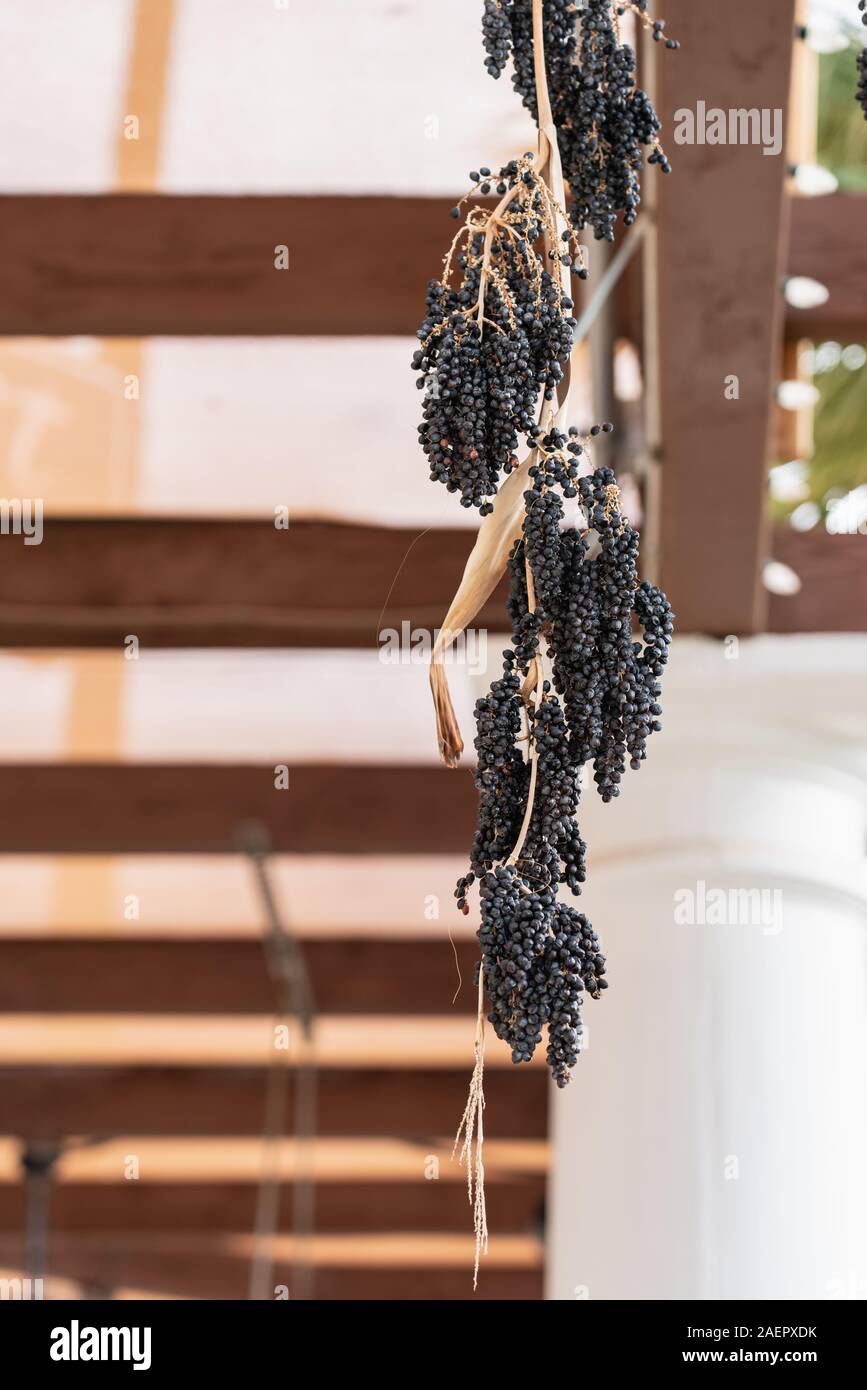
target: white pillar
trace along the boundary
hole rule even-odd
[[[590,1042],[566,1091],[552,1095],[554,1153],[548,1235],[548,1297],[556,1299],[731,1299],[867,1297],[867,734],[867,643],[858,637],[756,638],[735,648],[697,638],[676,643],[663,691],[663,732],[652,737],[647,764],[609,807],[585,793],[584,831],[591,848],[588,885],[580,905],[594,923],[608,958],[609,990],[584,1010]]]

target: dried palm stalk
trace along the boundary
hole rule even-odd
[[[524,495],[526,480],[539,451],[535,450],[506,480],[482,524],[456,594],[444,620],[433,653],[430,678],[435,707],[440,755],[448,767],[456,767],[464,745],[450,696],[443,653],[472,620],[503,575],[514,542],[522,532],[525,515]],[[561,263],[559,241],[565,222],[565,192],[559,151],[549,97],[544,57],[542,0],[533,0],[534,57],[539,119],[537,174],[549,187],[553,218],[544,227],[545,250],[552,264],[560,265],[560,278],[566,297],[570,290],[569,268]],[[474,1289],[476,1285],[481,1254],[487,1250],[488,1236],[485,1207],[482,1115],[484,1108],[483,1073],[485,1018],[483,971],[480,967],[475,1059],[467,1104],[457,1133],[456,1146],[464,1136],[459,1158],[467,1163],[468,1192],[474,1215],[475,1247]],[[571,376],[566,370],[555,400],[543,400],[538,438],[565,425]],[[509,862],[517,861],[532,817],[536,780],[535,748],[531,739],[528,754],[532,766],[524,819]],[[541,699],[545,665],[540,653],[523,694],[528,710]],[[531,608],[535,608],[533,577],[526,561],[527,594]]]
[[[493,500],[493,509],[484,517],[459,586],[439,630],[432,654],[430,681],[435,710],[438,747],[442,761],[450,768],[457,767],[464,745],[450,693],[444,655],[478,613],[503,576],[512,546],[521,534],[525,516],[523,496],[538,451],[534,448],[521,465],[512,471]],[[539,100],[538,154],[532,177],[545,191],[544,202],[550,214],[542,220],[546,255],[560,267],[561,293],[568,298],[570,290],[569,267],[561,264],[561,233],[567,226],[563,177],[547,86],[542,35],[542,0],[534,0],[533,10],[536,77]],[[455,244],[468,226],[475,226],[474,213],[479,212],[478,226],[486,227],[484,261],[478,307],[479,319],[484,333],[484,287],[486,275],[496,274],[496,265],[492,260],[496,227],[508,224],[508,208],[518,192],[512,187],[493,211],[474,209],[445,259],[447,277]],[[563,428],[567,413],[571,372],[566,367],[554,401],[544,400],[539,421],[541,437],[553,427]],[[541,682],[541,663],[537,662],[535,686],[524,693],[527,701]],[[527,571],[528,584],[532,593],[532,578]]]

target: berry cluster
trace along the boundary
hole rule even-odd
[[[856,98],[861,106],[866,120],[867,118],[867,46],[857,56],[858,83],[856,93]],[[861,12],[861,23],[867,26],[867,0],[859,0],[858,7]]]
[[[482,924],[479,933],[484,974],[491,1010],[489,1016],[497,1036],[511,1047],[514,1063],[531,1060],[544,1028],[548,1029],[547,1060],[558,1086],[565,1086],[579,1053],[582,1030],[580,1001],[585,990],[595,999],[606,986],[604,957],[600,953],[598,940],[586,917],[567,905],[557,902],[553,892],[526,892],[517,868],[500,867],[484,876],[480,889]]]
[[[673,632],[673,617],[665,595],[645,581],[638,583],[638,536],[620,512],[618,491],[612,471],[604,467],[579,481],[580,496],[596,541],[596,553],[590,558],[587,537],[564,535],[564,583],[561,602],[553,614],[551,650],[555,683],[567,711],[577,761],[592,762],[597,789],[605,803],[618,796],[628,757],[631,768],[637,771],[646,757],[646,744],[651,733],[659,730],[661,678]],[[637,621],[643,640],[633,640],[633,618]]]
[[[411,362],[425,395],[419,437],[430,466],[430,477],[460,495],[462,505],[489,512],[502,475],[514,466],[520,437],[534,431],[540,392],[551,401],[571,353],[575,321],[571,316],[573,301],[564,295],[558,266],[547,266],[535,245],[545,232],[563,248],[553,260],[571,265],[573,240],[568,232],[556,234],[556,209],[547,186],[534,170],[532,153],[508,163],[494,176],[489,168],[470,172],[474,189],[486,195],[495,187],[501,201],[495,210],[473,205],[446,258],[443,277],[428,284],[425,318],[417,334],[421,343]]]
[[[578,1054],[580,1035],[580,995],[586,987],[595,998],[606,985],[598,943],[587,920],[556,899],[561,881],[578,894],[585,879],[586,848],[575,821],[579,798],[578,773],[571,762],[565,717],[548,681],[543,684],[543,698],[536,709],[528,709],[521,698],[516,653],[504,652],[504,677],[493,684],[491,695],[477,702],[477,784],[480,794],[479,820],[468,873],[456,888],[459,907],[466,911],[466,894],[478,877],[480,883],[482,968],[490,1007],[489,1018],[498,1037],[510,1044],[513,1062],[530,1061],[547,1025],[549,1042],[548,1060],[558,1085],[565,1085]],[[531,769],[519,750],[520,728],[532,742],[536,763],[532,811],[516,863],[503,863],[520,836],[530,789]]]
[[[609,0],[587,0],[578,11],[571,0],[543,0],[543,28],[546,73],[563,168],[572,196],[571,216],[576,231],[591,226],[597,239],[613,240],[617,216],[621,212],[626,226],[635,221],[640,203],[640,175],[646,147],[651,150],[647,160],[669,173],[670,166],[657,138],[661,126],[648,96],[637,84],[634,49],[620,40],[619,18],[629,9],[658,41],[675,50],[678,41],[666,37],[664,21],[653,20],[647,15],[648,0],[620,3]],[[485,0],[482,28],[487,70],[498,79],[511,56],[513,85],[538,123],[538,109],[534,69],[532,0]]]
[[[494,1031],[511,1046],[513,1062],[529,1061],[548,1028],[548,1061],[558,1086],[566,1085],[581,1043],[580,997],[585,990],[595,998],[606,985],[598,941],[586,918],[557,900],[560,884],[579,895],[586,876],[586,849],[577,824],[581,767],[592,762],[597,790],[605,802],[618,795],[627,760],[636,771],[646,755],[646,740],[660,726],[660,677],[667,660],[674,622],[665,595],[637,577],[638,536],[622,515],[614,475],[607,467],[579,478],[586,450],[574,429],[566,435],[554,430],[536,440],[537,459],[530,471],[523,536],[515,545],[509,560],[512,645],[504,654],[503,675],[476,704],[479,814],[468,874],[456,884],[457,907],[466,912],[468,890],[477,879],[480,885],[482,965]],[[587,526],[562,530],[565,499],[579,498]],[[540,662],[552,661],[553,681],[539,679]],[[642,639],[632,639],[635,618]]]
[[[565,1086],[580,1050],[582,996],[598,997],[606,986],[604,957],[588,918],[560,900],[560,889],[581,894],[588,854],[577,821],[583,767],[592,764],[597,791],[606,803],[619,794],[626,767],[641,768],[650,734],[660,728],[660,681],[672,635],[672,613],[663,593],[638,579],[638,537],[622,514],[613,472],[602,468],[588,474],[586,444],[575,429],[562,433],[574,328],[565,269],[587,276],[576,233],[590,225],[598,238],[613,239],[617,217],[631,224],[638,212],[643,154],[667,171],[656,114],[635,81],[635,53],[621,41],[619,19],[630,9],[658,43],[678,47],[647,14],[648,0],[543,0],[541,32],[534,34],[532,0],[485,0],[483,30],[487,69],[497,78],[511,59],[514,86],[539,124],[533,46],[544,52],[544,71],[557,143],[572,196],[571,227],[563,210],[564,192],[550,127],[540,138],[539,168],[529,153],[494,172],[485,166],[469,173],[472,189],[451,213],[457,221],[471,193],[497,197],[496,207],[473,202],[446,256],[441,278],[430,282],[413,365],[424,400],[419,436],[434,479],[486,516],[502,478],[516,467],[520,439],[529,445],[522,532],[509,557],[511,640],[500,675],[476,705],[478,818],[467,873],[456,883],[457,906],[466,913],[469,890],[478,882],[481,906],[479,983],[487,993],[489,1020],[517,1063],[531,1060],[547,1029],[547,1061],[558,1086]],[[482,1103],[480,1031],[464,1129],[470,1145]],[[452,766],[461,745],[450,730],[441,743]],[[440,733],[446,700],[432,674]],[[477,1239],[482,1240],[486,1218],[476,1199]]]

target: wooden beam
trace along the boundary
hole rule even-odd
[[[132,337],[142,335],[411,334],[422,320],[426,282],[438,273],[453,232],[445,199],[393,197],[290,197],[113,194],[105,195],[9,195],[0,197],[0,335],[85,334]],[[841,329],[860,340],[867,325],[867,286],[860,249],[864,244],[865,196],[849,194],[817,199],[793,198],[793,239],[788,271],[831,281],[832,301],[819,311],[788,311],[794,333],[802,323],[826,336]],[[618,299],[622,329],[635,322],[637,307],[633,274]],[[779,49],[787,40],[788,0],[768,7]],[[323,240],[338,234],[341,254],[330,257],[328,277],[320,276]],[[679,66],[692,72],[704,49],[683,47]],[[289,270],[275,270],[275,246],[288,246]],[[694,39],[680,11],[686,0],[673,0],[682,37]],[[708,107],[724,92],[716,80],[706,90]],[[686,146],[670,150],[682,172]],[[664,81],[680,81],[684,72],[662,71]],[[782,157],[764,162],[779,167]]]
[[[286,1066],[300,1065],[301,1048],[297,1028],[275,1036],[272,1014],[93,1014],[0,1013],[0,1057],[9,1066],[52,1067],[60,1057],[67,1066],[154,1067],[267,1067],[277,1045]],[[436,1069],[449,1070],[462,1067],[472,1050],[475,1020],[465,1012],[418,1015],[315,1015],[309,1056],[311,1064],[323,1069],[349,1067],[359,1070],[387,1068],[402,1072]],[[485,1066],[510,1069],[513,1065],[507,1048],[492,1048]],[[529,1065],[534,1068],[545,1065],[541,1053]]]
[[[315,1232],[307,1238],[290,1233],[276,1234],[271,1248],[276,1262],[286,1263],[302,1257],[316,1268],[388,1269],[398,1265],[409,1269],[465,1268],[473,1263],[474,1243],[471,1231],[429,1233],[380,1231],[374,1234]],[[196,1252],[204,1260],[211,1255],[228,1254],[250,1259],[255,1251],[253,1233],[219,1231],[205,1234],[180,1231],[153,1231],[138,1233],[95,1231],[58,1236],[56,1249],[83,1250],[93,1246],[103,1253],[155,1253],[166,1256]],[[541,1244],[533,1235],[515,1234],[493,1238],[487,1257],[487,1268],[539,1268],[542,1256]],[[0,1260],[14,1253],[16,1237],[4,1236],[0,1238]]]
[[[426,281],[438,274],[452,235],[448,201],[401,197],[238,197],[165,195],[35,196],[0,197],[0,334],[47,334],[142,335],[396,334],[414,331],[423,317]],[[276,269],[281,247],[288,248],[288,269]]]
[[[147,1136],[129,1134],[91,1137],[92,1143],[65,1143],[55,1176],[59,1182],[112,1185],[128,1181],[129,1157],[132,1152],[139,1163],[139,1181],[155,1184],[226,1183],[258,1184],[262,1171],[262,1135],[200,1136]],[[396,1135],[322,1137],[318,1133],[314,1143],[285,1135],[274,1157],[273,1175],[281,1183],[295,1182],[301,1177],[312,1177],[317,1184],[417,1183],[420,1175],[438,1164],[439,1182],[466,1186],[466,1171],[455,1157],[452,1136],[407,1139]],[[547,1176],[551,1153],[548,1138],[499,1138],[486,1135],[485,1171],[489,1178],[499,1181]],[[16,1184],[21,1178],[21,1141],[4,1135],[0,1139],[0,1184]]]
[[[154,1183],[140,1180],[111,1183],[59,1182],[52,1187],[50,1217],[52,1232],[106,1231],[243,1232],[255,1228],[256,1183],[222,1182]],[[318,1232],[371,1233],[386,1231],[466,1232],[468,1207],[464,1181],[368,1182],[319,1182],[316,1187],[315,1225]],[[542,1225],[545,1197],[545,1179],[539,1175],[505,1179],[490,1175],[486,1184],[486,1205],[491,1229],[501,1235],[539,1231]],[[24,1230],[27,1198],[21,1185],[0,1184],[0,1233]],[[281,1187],[277,1230],[291,1232],[293,1219],[291,1183]]]
[[[721,634],[754,632],[764,626],[764,601],[759,576],[767,545],[764,517],[771,405],[783,322],[782,280],[786,261],[785,155],[769,157],[757,143],[719,145],[674,143],[675,112],[700,108],[788,110],[796,0],[777,0],[757,8],[753,0],[737,0],[723,8],[696,6],[692,0],[670,0],[665,11],[668,28],[681,42],[682,50],[660,62],[661,114],[674,170],[660,181],[659,278],[662,432],[661,581],[673,604],[680,630]],[[726,384],[737,377],[737,399],[727,399]]]
[[[24,548],[22,537],[4,536],[0,556],[0,647],[28,649],[64,648],[122,648],[125,637],[134,633],[144,648],[234,647],[251,648],[339,647],[376,649],[387,628],[400,632],[403,622],[430,632],[441,623],[472,545],[473,533],[463,530],[414,531],[319,522],[299,522],[280,532],[267,522],[196,519],[47,519],[42,545]],[[835,630],[840,618],[836,586],[848,584],[849,566],[840,549],[826,548],[826,584],[813,591],[812,630]],[[474,621],[473,627],[497,633],[506,627],[505,587],[501,585]],[[689,608],[678,613],[678,631],[686,634],[701,615]]]
[[[236,1300],[248,1298],[250,1258],[199,1250],[163,1252],[152,1249],[138,1250],[129,1244],[106,1247],[98,1242],[56,1237],[51,1243],[49,1277],[72,1279],[109,1296],[114,1289],[148,1290],[166,1297]],[[327,1301],[536,1301],[543,1297],[543,1270],[539,1267],[510,1268],[489,1263],[482,1266],[477,1291],[473,1291],[472,1250],[467,1261],[455,1267],[328,1267],[315,1269],[312,1282],[312,1298]],[[7,1238],[0,1242],[0,1260],[9,1268],[23,1268],[22,1241]],[[274,1286],[285,1285],[292,1292],[296,1277],[296,1266],[282,1262],[273,1267]]]
[[[470,771],[451,772],[441,767],[350,767],[306,765],[290,769],[287,790],[276,790],[273,767],[244,765],[68,764],[8,764],[0,781],[0,844],[4,853],[228,853],[236,849],[239,826],[255,820],[267,829],[275,852],[352,854],[365,853],[405,854],[467,852],[474,831],[476,794]]]
[[[800,593],[788,597],[770,596],[768,630],[774,632],[867,632],[867,567],[865,563],[865,537],[857,534],[831,535],[820,526],[805,533],[787,527],[776,528],[773,538],[773,557],[793,568],[801,581]]]
[[[133,1067],[67,1067],[60,1062],[52,1067],[0,1067],[0,1133],[31,1138],[76,1135],[239,1136],[260,1134],[263,1128],[266,1077],[262,1068],[153,1066]],[[317,1131],[320,1135],[391,1136],[424,1140],[453,1133],[466,1102],[467,1069],[409,1071],[341,1069],[319,1069]],[[547,1131],[548,1078],[544,1069],[508,1067],[486,1072],[487,1127],[492,1137],[543,1137]],[[293,1086],[290,1079],[290,1115]]]
[[[862,342],[867,341],[867,266],[863,249],[867,243],[867,193],[856,194],[842,193],[820,198],[793,197],[791,204],[791,241],[788,259],[788,274],[813,278],[825,285],[831,294],[826,304],[807,310],[787,309],[787,333],[792,337]]]
[[[322,522],[297,522],[280,531],[270,522],[193,519],[96,520],[47,518],[41,545],[25,547],[23,536],[4,536],[0,553],[0,647],[117,647],[132,633],[144,647],[378,647],[385,628],[400,630],[402,621],[431,631],[441,623],[473,543],[474,533],[462,529],[427,532]],[[476,619],[477,627],[505,627],[505,589],[501,589]]]
[[[0,1013],[259,1014],[273,1011],[274,995],[261,944],[253,940],[174,940],[36,939],[0,939]],[[475,1012],[478,999],[471,977],[479,952],[475,941],[457,941],[453,949],[447,940],[301,940],[318,1012],[342,1014],[422,1014]]]

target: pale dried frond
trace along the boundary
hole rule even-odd
[[[447,650],[472,621],[496,587],[505,572],[512,547],[521,534],[524,517],[523,495],[527,485],[529,469],[536,455],[534,450],[508,477],[494,499],[493,510],[483,519],[473,548],[467,561],[461,582],[438,632],[431,659],[430,681],[435,707],[439,751],[444,764],[453,768],[457,766],[464,746],[451,698],[444,658]]]

